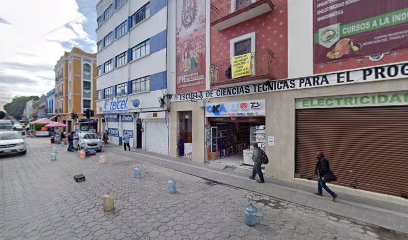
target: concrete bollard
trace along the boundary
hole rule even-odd
[[[137,178],[141,178],[141,171],[139,167],[136,167],[134,170],[134,177]]]
[[[57,153],[57,148],[55,147],[51,148],[54,149],[52,151],[53,153]]]
[[[111,211],[114,209],[114,202],[113,195],[110,193],[109,193],[103,196],[104,207],[104,211],[106,211],[104,212]]]
[[[176,193],[176,183],[175,181],[171,179],[171,180],[168,181],[168,191],[171,195],[172,194]]]
[[[56,152],[52,152],[51,155],[51,161],[55,161],[57,156],[57,153]]]

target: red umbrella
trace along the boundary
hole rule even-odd
[[[61,128],[68,127],[67,125],[62,123],[56,122],[53,122],[49,123],[43,127],[52,128]]]

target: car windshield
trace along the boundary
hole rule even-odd
[[[0,140],[8,140],[21,139],[21,137],[18,133],[14,133],[15,132],[11,133],[0,133]]]
[[[85,134],[83,138],[86,139],[98,139],[97,135],[95,134]]]

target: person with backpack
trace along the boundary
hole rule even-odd
[[[338,195],[334,192],[328,187],[327,187],[326,183],[332,181],[336,181],[336,177],[330,168],[329,163],[323,152],[318,152],[316,158],[317,158],[317,162],[315,168],[315,173],[318,177],[318,192],[313,194],[315,194],[319,196],[323,196],[322,192],[322,188],[326,190],[332,197],[334,202],[336,200],[337,196]]]
[[[250,177],[251,180],[255,180],[256,174],[258,174],[260,179],[261,180],[257,180],[258,183],[264,183],[264,179],[261,166],[263,165],[261,164],[266,164],[268,163],[268,159],[264,151],[258,147],[257,143],[252,143],[251,145],[253,150],[252,159],[254,162],[254,164],[252,174]]]
[[[124,150],[125,152],[128,147],[128,151],[130,151],[129,136],[127,132],[124,132],[123,138]]]

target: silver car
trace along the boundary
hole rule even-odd
[[[80,134],[79,132],[79,148],[83,149],[88,150],[102,151],[102,142],[100,138],[94,133],[85,132],[81,132]]]
[[[0,132],[0,155],[16,154],[17,153],[26,154],[27,151],[25,141],[22,136],[18,132],[12,131],[2,131],[4,132]]]

